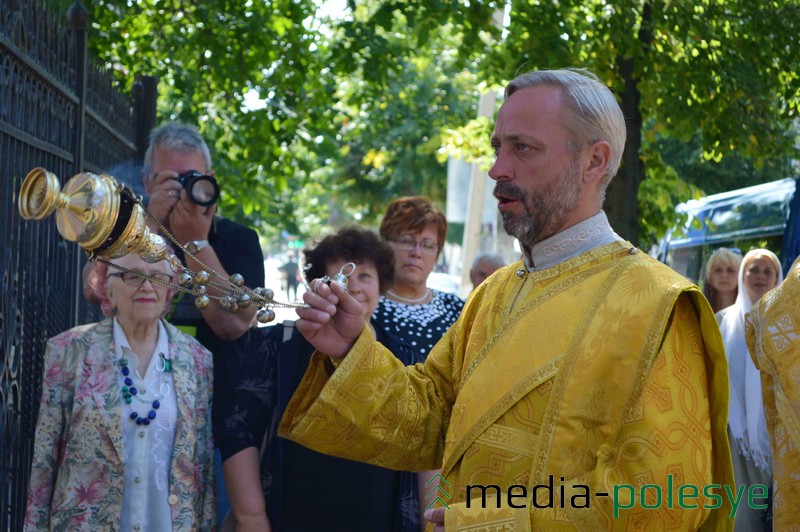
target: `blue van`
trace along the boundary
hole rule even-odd
[[[753,248],[763,247],[773,251],[780,259],[785,274],[800,252],[800,191],[798,186],[800,178],[788,178],[781,180],[708,196],[698,200],[691,200],[676,207],[676,212],[688,216],[684,225],[668,232],[659,247],[657,258],[694,282],[700,282],[706,260],[715,249],[720,247],[737,248],[744,253]]]

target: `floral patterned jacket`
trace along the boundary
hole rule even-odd
[[[114,350],[112,320],[77,327],[49,339],[45,355],[41,402],[37,423],[24,530],[119,530],[124,477],[121,393]],[[192,338],[164,321],[168,336],[177,398],[178,414],[170,475],[170,499],[173,530],[212,530],[215,524],[213,444],[211,426],[212,372],[212,354]]]

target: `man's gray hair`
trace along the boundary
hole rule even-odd
[[[625,120],[621,109],[611,90],[599,80],[597,76],[585,69],[575,68],[567,68],[555,70],[541,70],[528,72],[517,77],[508,84],[505,90],[505,99],[509,98],[516,91],[530,87],[543,86],[553,86],[563,88],[570,111],[565,124],[571,135],[571,148],[575,154],[581,149],[599,141],[607,141],[611,148],[609,164],[601,181],[604,189],[617,173],[625,146],[626,134]]]
[[[505,260],[499,255],[495,253],[480,253],[473,258],[471,269],[474,270],[480,261],[485,260],[493,267],[498,268],[505,266],[506,264]]]
[[[199,153],[204,160],[205,169],[195,169],[207,173],[211,171],[211,159],[208,146],[196,128],[190,125],[177,122],[170,122],[151,130],[149,144],[144,157],[145,172],[149,174],[152,163],[154,149],[175,151],[183,153]]]

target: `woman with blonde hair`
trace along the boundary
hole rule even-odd
[[[705,270],[703,292],[715,313],[734,304],[738,293],[737,277],[742,260],[741,251],[728,248],[719,248],[712,253],[707,262]]]
[[[766,423],[759,369],[755,367],[747,346],[745,334],[745,316],[764,294],[779,285],[783,278],[779,258],[767,249],[754,249],[745,255],[740,266],[738,280],[738,293],[735,303],[717,314],[729,365],[730,394],[728,429],[736,487],[744,485],[746,490],[757,483],[766,487],[764,491],[772,485],[771,448]],[[740,505],[736,514],[735,530],[750,531],[766,529],[764,511],[753,508],[749,505]],[[757,501],[761,504],[767,501]]]

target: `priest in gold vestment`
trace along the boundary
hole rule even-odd
[[[754,362],[761,372],[762,391],[767,425],[770,435],[772,450],[773,486],[773,529],[781,531],[800,530],[800,426],[800,259],[797,259],[782,284],[762,297],[748,315],[746,331],[748,346]]]
[[[396,469],[442,469],[443,481],[432,495],[436,507],[425,513],[435,530],[731,530],[733,510],[723,486],[734,484],[727,435],[727,369],[719,331],[709,304],[694,285],[618,237],[601,209],[606,187],[617,171],[625,141],[625,123],[614,95],[589,72],[569,69],[526,73],[510,83],[491,139],[497,157],[490,171],[506,231],[521,240],[524,258],[498,271],[472,293],[458,321],[431,352],[425,363],[405,368],[355,320],[358,304],[340,286],[316,282],[303,298],[310,308],[300,309],[297,327],[318,350],[280,425],[280,434],[318,451]]]

